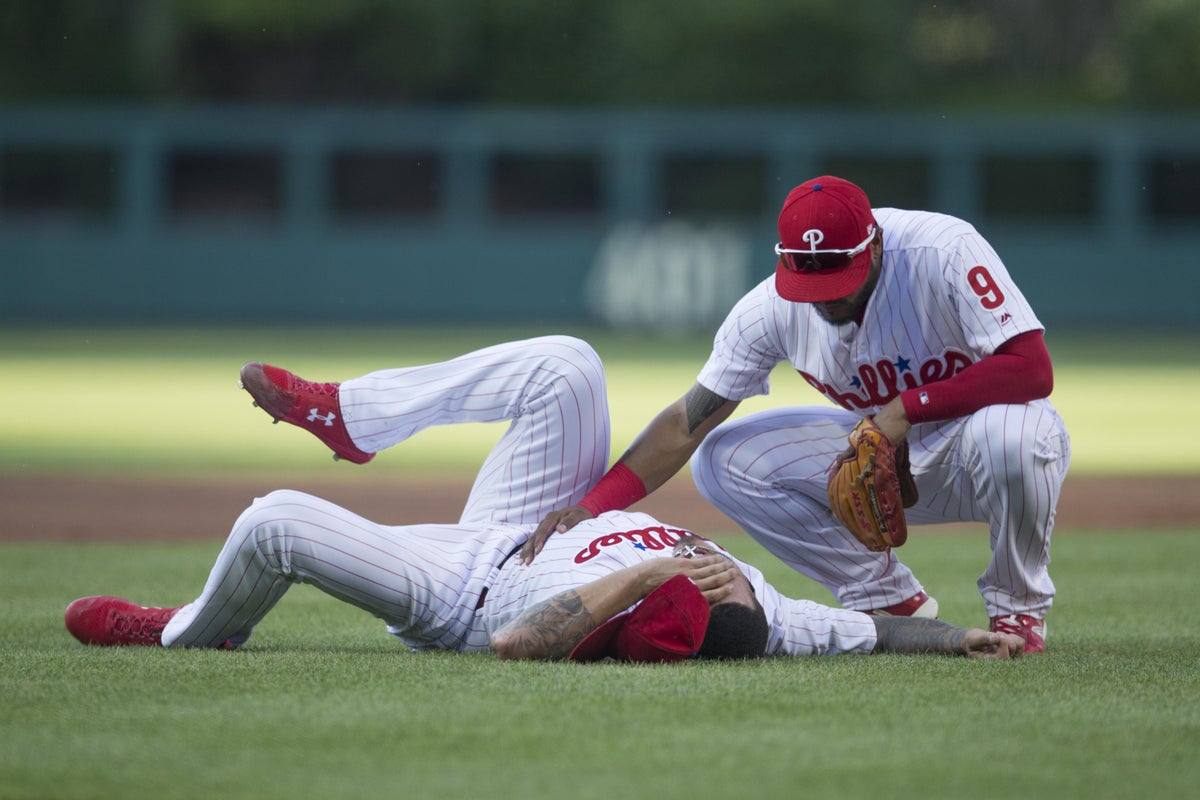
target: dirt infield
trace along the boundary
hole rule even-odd
[[[0,541],[166,541],[224,537],[238,514],[256,497],[280,487],[315,493],[381,523],[449,522],[457,518],[470,486],[461,482],[418,482],[372,478],[328,484],[316,481],[270,482],[264,479],[192,482],[109,478],[55,478],[51,477],[0,476]],[[1200,495],[1195,477],[1123,478],[1068,478],[1058,510],[1057,528],[1128,529],[1200,526]],[[699,531],[726,531],[735,529],[734,524],[702,500],[688,480],[678,478],[636,507],[665,521]]]

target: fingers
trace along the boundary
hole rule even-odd
[[[733,587],[731,583],[727,583],[716,588],[700,592],[710,607],[722,602],[730,597],[733,593]]]
[[[1020,657],[1024,650],[1024,641],[1020,636],[984,631],[978,628],[967,631],[966,646],[966,656],[973,658],[984,658],[1005,660]]]
[[[1007,654],[999,657],[1008,658],[1014,658],[1022,656],[1024,652],[1025,642],[1020,636],[1009,634],[996,634],[1001,640],[997,646],[999,651],[1003,651]]]
[[[556,518],[558,514],[556,513],[548,516],[542,521],[522,547],[519,554],[519,564],[526,565],[532,562],[535,556],[541,552],[547,539],[558,525]]]
[[[733,582],[740,573],[733,561],[721,556],[713,555],[690,559],[671,559],[685,565],[680,574],[686,574],[711,605],[726,599],[733,592]]]
[[[728,558],[718,555],[706,555],[689,558],[680,557],[653,559],[642,563],[648,574],[648,592],[672,577],[679,575],[685,575],[711,603],[728,595],[731,589],[731,584],[740,573],[734,563]]]
[[[540,552],[542,546],[538,540],[538,534],[536,533],[532,537],[523,544],[518,556],[520,565],[527,565],[531,563],[536,555]]]
[[[577,506],[572,506],[565,509],[552,512],[545,517],[522,547],[519,553],[519,563],[523,565],[529,565],[543,549],[548,538],[554,533],[562,533],[572,528],[581,521],[591,518],[591,514],[587,510]]]

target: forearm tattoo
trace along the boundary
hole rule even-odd
[[[965,654],[965,639],[966,631],[942,621],[934,619],[907,617],[873,617],[878,636],[874,652]]]
[[[578,593],[573,590],[568,590],[535,605],[511,621],[506,627],[511,628],[511,634],[518,650],[532,657],[551,659],[565,659],[578,643],[597,626]]]
[[[694,432],[700,425],[725,404],[726,400],[697,384],[688,391],[685,397],[688,430],[689,434]]]

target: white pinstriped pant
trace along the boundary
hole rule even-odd
[[[829,465],[848,446],[846,437],[860,419],[859,414],[833,407],[798,407],[769,410],[726,422],[707,437],[691,461],[693,475],[700,492],[785,563],[826,586],[843,606],[861,611],[884,607],[907,599],[924,588],[895,552],[871,553],[840,525],[830,510],[826,491]],[[914,426],[909,436],[911,461],[920,495],[919,504],[905,511],[909,525],[970,521],[988,522],[992,557],[977,583],[990,617],[1015,613],[1044,617],[1056,593],[1047,568],[1055,510],[1070,460],[1070,441],[1063,422],[1047,399],[1026,404],[990,406],[961,419]]]
[[[167,646],[217,646],[228,640],[239,645],[293,583],[309,583],[386,621],[390,631],[415,648],[484,649],[487,637],[475,617],[481,591],[494,579],[496,568],[550,511],[576,503],[603,474],[611,450],[605,379],[601,362],[589,344],[568,336],[553,336],[487,347],[443,363],[380,371],[342,383],[339,400],[354,444],[370,452],[398,444],[428,426],[466,422],[511,422],[484,462],[458,524],[382,526],[329,502],[299,492],[279,491],[257,500],[236,521],[199,598],[179,611],[162,633]]]

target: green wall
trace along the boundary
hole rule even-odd
[[[426,111],[91,108],[0,108],[0,315],[9,323],[298,321],[501,322],[578,322],[658,328],[710,328],[743,291],[773,269],[774,216],[789,187],[815,174],[834,172],[860,182],[877,206],[923,207],[963,216],[987,235],[1047,324],[1068,327],[1200,327],[1200,118],[1175,116],[891,116],[862,114],[688,113],[435,110]]]

